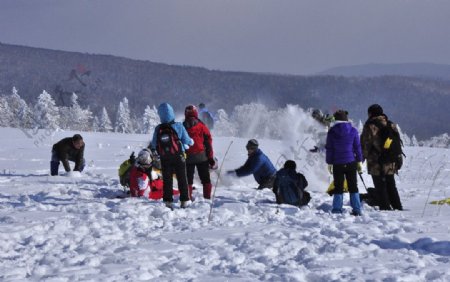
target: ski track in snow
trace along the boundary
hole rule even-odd
[[[199,189],[195,190],[196,199],[188,209],[179,209],[177,201],[175,211],[165,208],[162,202],[136,198],[116,199],[122,190],[116,176],[118,165],[129,155],[130,149],[145,143],[146,136],[138,136],[131,147],[125,147],[120,134],[86,134],[88,162],[96,157],[83,175],[48,177],[49,146],[32,150],[25,150],[19,158],[30,160],[3,172],[0,181],[0,277],[2,281],[30,280],[69,281],[77,280],[108,281],[139,280],[202,281],[369,281],[450,281],[450,251],[449,224],[450,206],[425,205],[425,200],[448,197],[450,184],[448,149],[407,148],[408,159],[397,181],[406,211],[381,212],[365,205],[362,217],[351,217],[347,194],[345,198],[347,212],[341,215],[330,214],[332,198],[325,194],[326,187],[321,187],[327,179],[320,181],[311,177],[308,189],[313,197],[308,207],[298,208],[286,205],[276,206],[273,193],[268,190],[258,191],[252,178],[232,179],[221,179],[217,188],[211,223],[208,220],[211,202],[202,198]],[[25,137],[17,144],[10,144],[3,139],[0,162],[4,167],[15,158],[13,151],[20,147],[33,148],[33,143]],[[224,166],[235,168],[244,162],[243,145],[234,147]],[[221,149],[227,147],[229,138],[215,138],[218,155]],[[267,151],[273,161],[280,153],[271,146]],[[110,136],[114,136],[109,146],[94,146]],[[20,130],[0,129],[5,134],[14,134],[20,137]],[[109,151],[113,151],[113,160],[108,162]],[[365,176],[366,184],[371,185],[370,178]],[[277,144],[277,141],[268,141],[264,144]]]

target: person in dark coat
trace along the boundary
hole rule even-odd
[[[59,163],[62,162],[66,172],[70,172],[71,168],[69,162],[70,161],[75,162],[74,171],[83,171],[85,164],[84,154],[85,144],[81,135],[76,133],[73,137],[68,137],[61,140],[53,145],[50,166],[51,175],[54,176],[58,175]]]
[[[361,165],[362,157],[361,147],[358,133],[348,120],[348,112],[343,110],[339,110],[334,113],[335,123],[328,132],[326,146],[326,161],[329,166],[329,170],[333,175],[335,188],[335,192],[333,198],[333,202],[332,213],[343,213],[343,192],[344,180],[347,180],[351,206],[353,215],[361,215],[361,207],[359,194],[357,184],[357,173],[362,171]]]
[[[158,112],[161,122],[154,130],[153,137],[149,147],[154,154],[153,155],[159,154],[161,157],[161,167],[164,185],[163,192],[163,200],[167,208],[173,209],[173,174],[176,174],[178,185],[178,189],[180,193],[180,208],[186,208],[189,200],[188,186],[187,182],[186,165],[185,153],[186,149],[193,145],[194,141],[190,138],[188,133],[181,122],[175,122],[175,114],[171,105],[167,103],[161,103],[158,108]],[[177,140],[181,143],[181,153],[169,159],[164,159],[160,150],[158,142],[160,131],[163,125],[165,126],[169,125],[175,132],[177,136]]]
[[[185,108],[185,120],[183,124],[187,131],[190,137],[194,140],[194,144],[186,151],[187,155],[186,162],[189,196],[192,201],[193,182],[194,178],[195,169],[196,167],[203,187],[203,197],[210,200],[212,187],[209,169],[215,165],[214,155],[212,143],[212,137],[209,129],[198,117],[198,110],[194,105],[190,105]]]
[[[300,207],[301,206],[307,205],[310,200],[310,194],[304,189],[309,185],[304,175],[296,171],[296,165],[295,161],[291,160],[287,160],[285,163],[283,168],[277,171],[273,187],[273,191],[276,197],[277,204],[288,204]]]
[[[381,106],[377,104],[373,104],[368,109],[368,119],[365,124],[361,136],[361,142],[363,155],[367,162],[368,173],[372,176],[373,181],[378,198],[377,200],[380,210],[389,210],[394,209],[399,210],[403,210],[402,204],[400,198],[396,185],[394,176],[398,171],[399,164],[393,163],[395,162],[381,164],[379,158],[383,146],[383,142],[378,134],[381,128],[385,126],[392,126],[394,131],[398,132],[397,126],[393,123],[388,123],[388,119]]]
[[[248,158],[244,165],[237,169],[228,171],[227,174],[231,175],[235,175],[238,177],[242,177],[247,176],[253,174],[256,181],[259,185],[257,189],[261,190],[265,188],[273,188],[273,184],[275,179],[276,170],[274,166],[268,157],[258,148],[259,144],[257,140],[252,139],[247,142],[246,148],[248,152]]]

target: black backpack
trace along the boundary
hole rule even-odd
[[[387,121],[387,125],[385,127],[380,123],[374,123],[379,129],[378,135],[381,141],[381,152],[379,152],[379,156],[378,160],[380,164],[395,163],[398,171],[400,169],[403,163],[403,157],[405,155],[402,149],[403,145],[403,141],[401,140],[400,135],[398,131],[394,130],[392,121]]]
[[[157,150],[160,157],[165,160],[172,159],[181,156],[183,152],[182,148],[182,144],[178,137],[177,132],[173,129],[172,125],[174,122],[169,123],[165,123],[161,124],[158,128],[157,137]]]
[[[305,178],[302,174],[290,171],[286,169],[282,169],[276,174],[275,184],[278,189],[277,194],[280,200],[282,199],[283,203],[299,206],[300,205],[306,205],[309,201],[311,197],[309,193],[304,190],[308,184]]]

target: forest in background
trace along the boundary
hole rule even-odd
[[[45,90],[50,93],[59,107],[71,107],[73,92],[77,95],[79,106],[92,110],[93,116],[101,116],[104,107],[109,113],[116,113],[121,101],[126,97],[129,103],[131,115],[142,115],[148,105],[157,105],[162,102],[170,102],[178,112],[182,112],[186,105],[204,102],[212,110],[223,109],[230,113],[235,106],[255,102],[266,105],[269,111],[291,104],[305,108],[317,108],[328,114],[339,108],[347,109],[354,120],[365,120],[367,107],[373,103],[381,104],[390,118],[401,125],[404,131],[416,135],[419,140],[450,132],[450,113],[447,109],[450,104],[450,82],[445,79],[401,76],[349,77],[329,75],[301,76],[261,73],[231,72],[209,70],[204,68],[185,66],[179,66],[129,59],[107,55],[97,55],[0,44],[0,95],[10,95],[13,87],[17,88],[21,97],[29,104],[37,104],[37,97]],[[114,115],[111,122],[116,123]]]

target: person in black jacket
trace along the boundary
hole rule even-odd
[[[61,140],[52,146],[52,155],[50,165],[51,175],[53,176],[58,175],[59,163],[62,162],[66,172],[70,172],[71,168],[69,164],[69,160],[75,162],[74,171],[83,171],[85,165],[84,152],[85,144],[81,135],[76,133],[73,137],[68,137]]]

